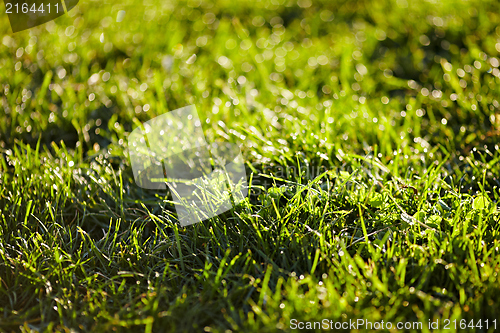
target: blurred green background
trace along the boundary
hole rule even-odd
[[[62,140],[73,149],[80,142],[82,152],[115,144],[133,127],[134,119],[141,121],[188,104],[197,104],[204,115],[212,121],[206,127],[208,132],[217,131],[217,121],[231,122],[233,128],[254,126],[266,136],[280,135],[284,139],[294,128],[278,129],[272,122],[285,123],[293,119],[310,123],[310,130],[333,143],[340,137],[348,137],[344,144],[353,148],[378,144],[383,155],[405,146],[422,146],[413,139],[420,138],[429,143],[443,143],[451,150],[460,150],[488,139],[496,126],[499,35],[497,5],[494,1],[471,2],[452,1],[411,3],[404,1],[362,2],[287,2],[283,1],[231,2],[129,2],[115,4],[99,1],[88,1],[81,4],[67,15],[43,26],[15,34],[9,33],[8,20],[4,16],[1,59],[2,103],[5,114],[1,127],[2,147],[11,146],[16,138],[33,144],[42,133],[43,143]]]

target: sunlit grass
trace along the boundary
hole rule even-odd
[[[2,109],[0,132],[0,328],[7,331],[53,330],[102,331],[263,331],[290,330],[290,320],[311,321],[330,320],[421,321],[426,332],[428,320],[499,319],[499,309],[499,158],[500,7],[493,1],[385,2],[294,1],[241,2],[81,2],[70,14],[45,25],[12,35],[5,14],[0,22],[0,102]],[[165,112],[195,103],[208,141],[225,140],[241,145],[251,186],[249,197],[232,211],[193,226],[179,227],[168,192],[141,190],[134,182],[126,145],[129,133],[143,122]]]

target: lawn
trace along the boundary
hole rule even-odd
[[[272,332],[345,328],[350,331],[432,332],[493,332],[500,329],[500,162],[500,4],[495,1],[409,1],[405,0],[361,1],[264,0],[258,1],[108,1],[83,0],[67,14],[46,24],[13,34],[3,8],[0,28],[0,331],[163,332]],[[197,107],[208,141],[224,140],[240,145],[246,165],[250,195],[233,210],[195,225],[180,227],[168,192],[141,189],[135,183],[127,148],[128,134],[147,120],[192,103]]]

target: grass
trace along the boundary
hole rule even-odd
[[[454,332],[467,328],[479,332],[494,332],[493,320],[500,318],[500,292],[499,159],[500,7],[495,1],[336,1],[150,2],[128,1],[120,4],[107,1],[83,1],[67,15],[27,31],[11,34],[5,14],[0,21],[0,100],[2,111],[0,130],[0,331],[98,331],[193,332],[292,331],[292,321],[322,321],[421,322],[422,328],[414,327],[406,331],[430,332],[428,322],[439,320],[439,331]],[[135,186],[126,148],[128,134],[139,124],[160,114],[190,104],[196,104],[208,140],[222,139],[241,144],[251,185],[249,198],[230,212],[184,229],[177,224],[167,193],[143,190]],[[126,12],[122,22],[116,20],[122,10]]]

